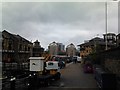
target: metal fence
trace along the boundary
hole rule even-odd
[[[98,64],[106,71],[108,71],[112,73],[116,74],[117,84],[117,86],[118,90],[120,90],[120,62],[119,64],[120,60],[120,45],[119,47],[112,49],[102,52],[92,54],[87,57],[88,61],[89,60],[94,64]]]
[[[15,79],[15,77],[10,79],[4,80],[3,79],[2,86],[2,90],[24,90],[28,89],[29,83],[29,77],[19,78]]]
[[[4,63],[3,61],[2,66],[2,70],[15,70],[19,69],[24,70],[28,70],[29,68],[29,63],[19,63],[21,64],[15,63]]]

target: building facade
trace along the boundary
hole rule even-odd
[[[37,39],[34,43],[32,52],[32,56],[37,57],[41,57],[44,51],[44,48],[42,48],[39,41]]]
[[[120,32],[116,37],[117,47],[120,46]]]
[[[2,62],[2,32],[0,32],[0,62]],[[1,64],[1,66],[2,66],[2,65]]]
[[[3,31],[2,32],[2,62],[14,62],[18,63],[27,62],[29,58],[32,54],[32,50],[33,44],[29,41],[19,35],[12,34],[5,30]]]
[[[64,49],[65,47],[66,46],[61,43],[57,43],[58,47],[58,51],[61,51],[59,52],[64,51],[66,51]]]
[[[58,49],[58,55],[62,55],[65,54],[65,45],[64,45],[61,43],[57,43]]]
[[[74,44],[72,43],[70,44],[66,47],[66,55],[69,56],[76,56],[76,48]]]
[[[107,42],[110,43],[116,43],[116,34],[112,33],[106,33],[108,34],[103,34],[104,38],[104,40],[105,42],[107,38]]]
[[[49,54],[52,55],[57,55],[58,53],[58,46],[56,42],[55,41],[51,43],[50,43],[48,47]]]
[[[49,53],[49,54],[53,55],[57,55],[61,54],[65,52],[64,47],[65,49],[65,45],[64,45],[61,43],[56,43],[55,41],[51,43],[50,43],[48,47]]]
[[[106,41],[105,41],[107,37],[108,42],[107,40],[107,48],[110,49],[115,47],[116,46],[115,42],[116,44],[116,38],[115,34],[111,34],[109,33],[108,35],[104,34],[104,38],[102,38],[96,37],[90,40],[89,41],[79,45],[77,46],[80,46],[80,55],[82,58],[85,57],[90,54],[93,53],[104,51],[106,48]]]

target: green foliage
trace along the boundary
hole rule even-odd
[[[99,53],[93,53],[88,56],[91,62],[91,63],[96,64],[100,64],[100,60],[101,60]]]

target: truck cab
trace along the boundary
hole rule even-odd
[[[56,80],[60,79],[61,73],[60,75],[58,63],[57,61],[47,61],[43,58],[45,57],[31,57],[29,58],[30,60],[30,74],[31,72],[30,77],[30,85],[34,85],[34,83],[37,83],[34,87],[37,85],[38,86],[41,84],[43,87],[44,85],[47,86],[51,83],[51,80]]]

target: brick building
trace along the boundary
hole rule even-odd
[[[108,33],[106,36],[106,34],[102,35],[105,37],[103,38],[96,37],[92,39],[87,42],[83,43],[77,46],[80,46],[80,55],[81,57],[85,57],[90,54],[93,53],[104,51],[106,46],[106,37],[107,39],[107,48],[110,49],[116,47],[116,35],[112,33]]]
[[[17,62],[18,63],[27,62],[29,58],[32,54],[32,50],[33,44],[29,41],[19,35],[12,34],[5,30],[3,31],[2,32],[2,61],[5,62]]]
[[[76,48],[74,44],[72,43],[70,44],[66,47],[66,52],[67,56],[76,56]]]

